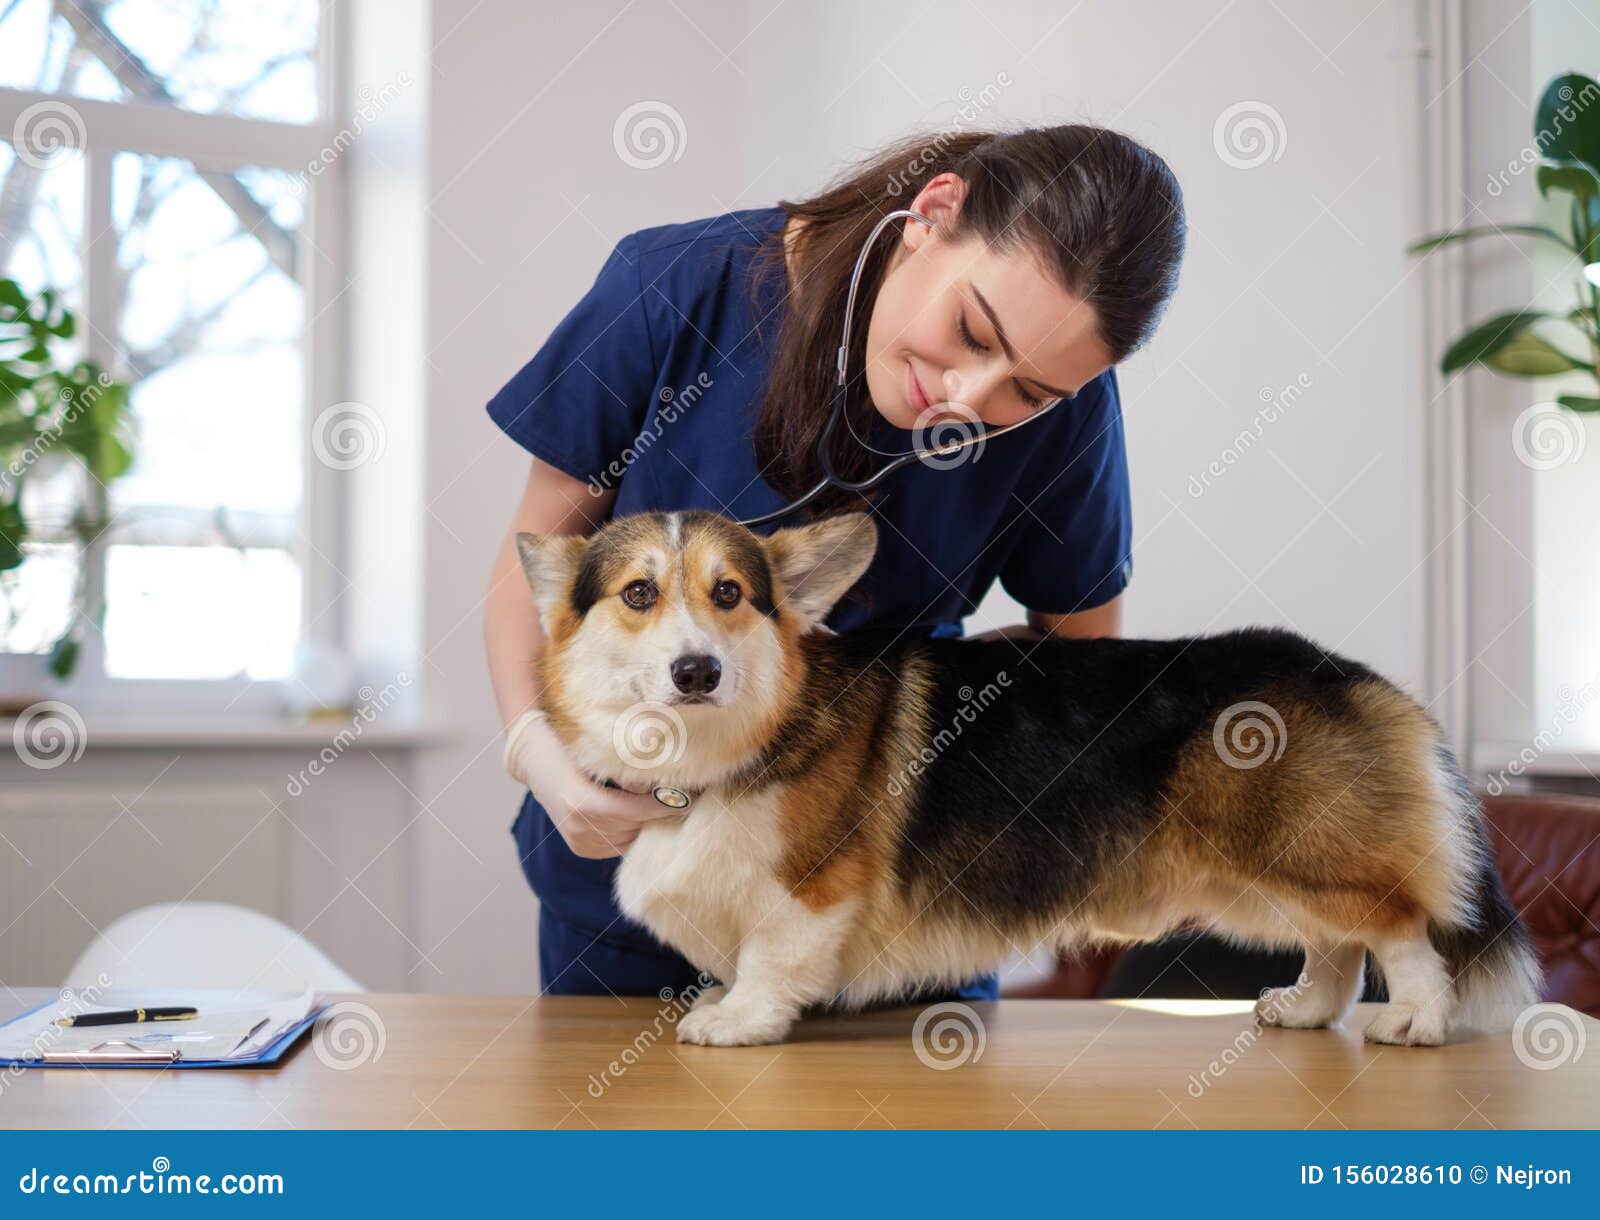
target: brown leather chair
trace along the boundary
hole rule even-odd
[[[1542,794],[1505,794],[1484,799],[1498,865],[1508,893],[1531,930],[1545,975],[1542,998],[1600,1017],[1600,799]]]
[[[1530,928],[1545,975],[1543,997],[1600,1018],[1600,799],[1538,793],[1482,796],[1498,866],[1507,890]],[[1061,963],[1052,975],[1005,991],[1008,996],[1044,998],[1092,998],[1101,994],[1128,950],[1121,947],[1090,951]]]

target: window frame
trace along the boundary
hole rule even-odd
[[[83,353],[117,377],[123,363],[113,345],[118,304],[103,286],[113,282],[118,243],[112,223],[112,165],[117,154],[130,153],[178,159],[204,170],[275,169],[305,176],[304,215],[298,234],[295,280],[301,287],[305,321],[300,340],[304,425],[298,438],[303,490],[290,549],[302,572],[298,635],[341,647],[347,642],[338,603],[349,582],[343,574],[345,502],[339,472],[316,460],[310,443],[311,423],[320,411],[347,398],[339,354],[346,327],[341,301],[347,286],[344,224],[346,157],[324,155],[337,147],[345,110],[347,46],[344,6],[321,4],[316,52],[318,119],[308,124],[199,112],[147,101],[101,101],[70,94],[0,87],[0,133],[11,133],[25,109],[43,101],[69,107],[81,118],[86,140],[77,155],[85,189],[80,243]],[[217,679],[116,678],[106,674],[104,639],[93,625],[86,630],[77,668],[65,687],[49,678],[41,654],[0,651],[0,694],[21,683],[32,684],[19,693],[32,696],[48,683],[79,710],[116,716],[136,707],[140,715],[259,717],[281,713],[283,700],[278,682],[254,680],[243,674]],[[83,557],[90,605],[103,593],[109,547],[121,540],[101,538],[90,543]],[[103,489],[93,488],[100,512],[105,510]],[[310,607],[325,608],[313,622]]]

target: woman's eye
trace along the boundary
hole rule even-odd
[[[713,599],[715,604],[723,608],[730,608],[738,604],[741,597],[741,588],[736,582],[729,580],[718,581],[713,590]]]
[[[649,609],[657,600],[657,589],[651,581],[639,580],[630,583],[623,588],[621,596],[625,603],[630,607],[637,610]]]
[[[960,338],[964,345],[976,353],[985,353],[990,349],[978,340],[971,331],[967,323],[964,309],[958,313],[957,322]],[[1045,406],[1048,400],[1035,395],[1026,390],[1019,381],[1016,385],[1019,398],[1031,409],[1036,411]]]
[[[962,341],[970,350],[981,353],[988,351],[987,347],[979,342],[967,326],[964,310],[958,316],[957,320],[959,333]]]

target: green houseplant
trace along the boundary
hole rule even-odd
[[[13,279],[0,279],[0,573],[19,568],[26,558],[21,546],[31,535],[22,491],[45,457],[55,453],[70,455],[90,478],[66,528],[82,549],[107,527],[105,487],[128,470],[133,457],[133,427],[128,386],[109,377],[93,360],[61,360],[55,349],[75,336],[78,322],[56,292],[48,289],[30,295]],[[72,617],[49,653],[49,670],[60,680],[70,676],[79,654],[85,620],[102,621],[104,605],[89,606],[84,564],[80,563]]]
[[[1462,228],[1424,238],[1406,247],[1409,254],[1422,255],[1448,245],[1487,236],[1523,236],[1560,246],[1576,260],[1576,304],[1565,312],[1528,308],[1501,313],[1477,323],[1450,344],[1440,362],[1445,375],[1479,364],[1507,376],[1531,378],[1583,374],[1594,384],[1595,393],[1561,393],[1554,400],[1575,412],[1600,412],[1600,241],[1600,84],[1581,74],[1567,74],[1554,79],[1542,94],[1534,118],[1534,145],[1529,151],[1540,195],[1568,197],[1568,234],[1542,224],[1487,225]]]

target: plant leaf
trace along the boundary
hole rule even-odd
[[[81,649],[81,637],[74,629],[70,628],[56,640],[50,651],[48,663],[49,671],[59,680],[64,681],[70,677],[78,661]]]
[[[19,567],[23,560],[21,545],[26,536],[26,528],[19,504],[13,503],[0,503],[0,571],[9,570]]]
[[[1535,142],[1545,156],[1558,159],[1576,159],[1600,169],[1600,85],[1586,75],[1571,73],[1557,77],[1547,86],[1537,106],[1533,124]]]
[[[1589,236],[1583,248],[1578,251],[1579,258],[1586,263],[1600,261],[1600,192],[1585,199],[1573,199],[1574,222],[1573,229],[1575,241],[1582,242],[1585,225]]]
[[[14,397],[31,387],[37,379],[23,374],[6,363],[0,361],[0,391]]]
[[[1600,193],[1600,171],[1583,161],[1572,159],[1542,161],[1536,170],[1536,181],[1542,197],[1548,198],[1550,189],[1563,190],[1587,202]]]
[[[1540,337],[1530,332],[1523,332],[1480,359],[1483,364],[1505,374],[1530,377],[1555,375],[1591,366],[1570,356]]]
[[[1500,314],[1478,324],[1461,336],[1448,348],[1441,361],[1441,371],[1447,375],[1472,364],[1482,362],[1538,322],[1556,316],[1541,310],[1519,310]]]
[[[1412,243],[1405,248],[1406,253],[1414,255],[1424,254],[1447,245],[1488,235],[1518,235],[1536,237],[1552,241],[1569,250],[1575,249],[1571,242],[1554,230],[1545,226],[1530,224],[1496,225],[1478,226],[1435,234]]]
[[[93,474],[102,483],[108,483],[124,474],[132,466],[132,455],[128,446],[117,435],[108,432],[102,435],[93,463]]]
[[[1583,413],[1600,412],[1600,397],[1592,397],[1573,395],[1559,395],[1556,400],[1562,405],[1574,411]]]
[[[32,443],[39,431],[30,416],[19,419],[0,422],[0,447],[23,446]]]

